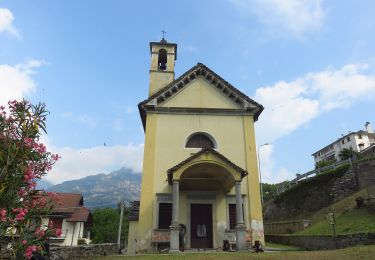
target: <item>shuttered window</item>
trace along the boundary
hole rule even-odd
[[[54,229],[59,229],[57,228],[61,229],[62,227],[63,222],[63,218],[58,218],[52,217],[49,219],[49,223],[48,225]]]
[[[158,228],[161,229],[169,229],[170,224],[171,226],[172,216],[172,203],[160,203],[159,206],[159,215]]]
[[[236,226],[237,219],[236,208],[236,204],[229,204],[228,211],[229,209],[229,229],[234,230]],[[243,212],[243,219],[245,219],[244,216],[244,209]],[[243,210],[243,206],[242,204],[242,208]]]

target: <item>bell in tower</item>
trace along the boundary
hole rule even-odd
[[[167,66],[167,51],[165,49],[161,49],[159,50],[158,59],[158,69],[160,70],[164,70],[162,71],[166,70]]]
[[[150,42],[151,61],[150,76],[149,94],[150,96],[160,89],[167,85],[174,80],[174,69],[175,61],[177,57],[177,44],[167,42],[164,38],[159,42]]]

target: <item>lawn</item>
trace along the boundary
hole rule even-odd
[[[353,209],[347,212],[343,213],[336,218],[336,233],[339,234],[365,233],[370,232],[375,232],[375,218],[374,213],[368,212],[370,211],[364,208],[358,209]],[[292,234],[295,235],[331,235],[333,231],[332,225],[330,225],[328,220],[323,220],[302,231]]]
[[[261,253],[257,254],[253,253],[186,253],[170,255],[166,254],[153,254],[134,256],[117,255],[98,258],[95,260],[118,260],[125,259],[144,260],[157,259],[161,260],[166,259],[166,260],[181,259],[207,259],[211,260],[218,259],[222,260],[239,259],[268,259],[272,260],[277,259],[292,259],[290,260],[297,259],[309,260],[330,259],[350,260],[359,259],[374,259],[375,253],[375,245],[371,246],[358,246],[344,249],[320,251],[305,251],[283,252]]]

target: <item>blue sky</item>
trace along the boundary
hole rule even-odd
[[[375,34],[374,1],[266,0],[182,1],[46,1],[0,0],[0,104],[10,99],[25,97],[33,102],[45,101],[51,113],[48,119],[48,135],[43,137],[50,150],[63,156],[47,179],[55,183],[101,172],[109,172],[125,166],[141,171],[144,136],[136,105],[148,96],[149,42],[161,40],[161,29],[167,30],[166,39],[178,44],[178,58],[176,62],[176,76],[180,75],[198,62],[202,62],[235,86],[265,106],[265,110],[256,124],[257,144],[273,143],[260,149],[263,181],[275,182],[293,178],[295,173],[310,170],[313,166],[313,152],[347,132],[362,129],[366,120],[375,124],[374,104],[375,96]]]

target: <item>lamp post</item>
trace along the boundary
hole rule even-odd
[[[258,146],[257,157],[258,155],[258,167],[259,175],[260,185],[261,199],[261,203],[263,207],[263,197],[262,182],[261,168],[260,163],[260,155],[259,157],[260,148],[264,146],[269,145],[269,143],[265,143],[263,144]]]

